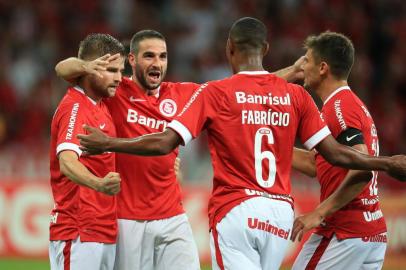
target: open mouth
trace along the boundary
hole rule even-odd
[[[161,76],[161,72],[156,70],[152,71],[149,71],[148,73],[148,77],[150,81],[154,84],[159,83],[160,81]]]

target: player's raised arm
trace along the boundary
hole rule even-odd
[[[168,154],[181,144],[182,140],[180,136],[175,131],[168,127],[164,132],[150,134],[134,138],[115,138],[107,136],[100,130],[96,128],[87,126],[85,124],[84,129],[88,131],[88,135],[81,134],[77,136],[80,140],[83,150],[90,153],[94,152],[107,151],[125,153],[146,156],[164,155]]]
[[[295,82],[299,80],[303,80],[304,76],[303,68],[302,68],[304,61],[304,56],[301,56],[293,65],[274,72],[272,73],[275,75],[284,79],[289,82]]]
[[[119,58],[121,54],[115,54],[113,55],[107,54],[102,56],[91,61],[88,61],[74,57],[68,58],[57,63],[55,70],[58,76],[62,78],[72,84],[76,84],[79,77],[88,74],[92,74],[102,78],[100,71],[106,70],[106,66],[111,62]]]
[[[398,155],[389,157],[384,156],[376,157],[364,154],[350,147],[339,144],[330,134],[315,147],[317,150],[327,161],[333,165],[349,169],[362,170],[367,170],[369,171],[374,170],[385,171],[390,175],[400,181],[406,181],[406,156],[402,155]]]
[[[104,193],[108,195],[113,195],[117,194],[120,190],[120,184],[121,180],[119,174],[115,172],[110,172],[102,179],[96,176],[92,173],[79,161],[76,153],[72,151],[64,151],[59,154],[59,161],[61,173],[68,177],[72,181],[80,185],[86,186],[97,191]]]

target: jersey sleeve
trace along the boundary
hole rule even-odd
[[[298,135],[300,139],[304,146],[308,149],[312,149],[326,137],[331,134],[330,131],[324,122],[317,107],[312,98],[302,87],[296,85],[292,87],[296,87],[295,91],[297,94],[297,99],[299,111],[299,118]]]
[[[63,151],[68,150],[74,151],[79,157],[82,153],[79,147],[79,141],[76,136],[81,133],[84,134],[85,132],[82,126],[85,122],[85,112],[82,104],[79,103],[79,102],[73,103],[65,104],[59,108],[57,113],[55,116],[58,122],[57,127],[57,142],[56,155]]]
[[[365,115],[365,113],[359,105],[353,99],[350,95],[342,95],[341,97],[335,100],[333,104],[329,107],[328,114],[328,125],[334,137],[336,138],[344,131],[350,128],[361,130],[363,129],[362,120]]]
[[[184,107],[177,116],[168,126],[170,128],[176,131],[182,138],[185,145],[194,138],[198,136],[212,118],[214,118],[218,109],[218,95],[212,95],[217,91],[213,91],[214,86],[210,83],[205,83],[200,86],[191,96],[189,100]]]

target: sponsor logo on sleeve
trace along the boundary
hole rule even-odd
[[[73,106],[69,120],[69,122],[67,132],[65,139],[67,140],[71,140],[72,139],[73,131],[74,131],[77,114],[79,107],[79,103],[75,103]]]
[[[341,108],[341,100],[336,100],[334,103],[334,107],[336,115],[337,118],[341,128],[343,130],[347,129],[347,126],[344,119]]]

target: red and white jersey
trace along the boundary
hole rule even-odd
[[[116,162],[117,170],[120,174],[122,179],[121,186],[121,191],[118,195],[118,218],[125,219],[153,220],[166,218],[185,213],[182,204],[180,187],[174,171],[174,163],[178,153],[178,149],[164,156],[145,157],[126,154],[116,154]],[[162,132],[174,117],[184,105],[194,91],[199,85],[191,83],[161,83],[158,96],[148,96],[135,82],[128,78],[123,78],[114,96],[106,101],[117,129],[117,137],[132,138],[151,133]]]
[[[103,177],[109,172],[115,171],[115,153],[105,153],[101,155],[89,156],[81,156],[82,152],[79,148],[79,142],[75,135],[87,133],[82,128],[83,124],[98,127],[110,136],[116,136],[115,128],[107,108],[103,102],[96,103],[84,94],[82,89],[77,86],[70,88],[60,103],[54,115],[51,126],[50,166],[51,178],[51,186],[55,204],[51,214],[50,233],[50,240],[69,240],[76,239],[79,235],[82,242],[116,243],[117,227],[116,197],[106,195],[89,188],[76,184],[61,173],[58,158],[58,154],[66,150],[74,151],[79,156],[79,160],[90,172],[99,177]]]
[[[297,134],[306,147],[311,149],[327,136],[330,132],[323,122],[317,108],[309,94],[300,86],[288,83],[284,80],[266,72],[241,72],[229,78],[204,84],[197,90],[175,120],[168,126],[177,132],[183,139],[185,144],[198,135],[203,129],[207,129],[208,137],[214,172],[213,187],[213,193],[209,203],[209,215],[211,227],[220,220],[230,209],[252,196],[257,196],[264,192],[275,194],[289,195],[291,191],[290,177],[292,153]]]
[[[373,172],[373,177],[367,187],[353,200],[346,206],[330,217],[326,219],[327,227],[319,228],[316,233],[326,236],[335,233],[339,239],[376,235],[386,231],[386,227],[382,212],[379,205],[379,201],[377,185],[378,172]],[[376,127],[370,114],[363,102],[352,92],[348,86],[344,86],[333,92],[326,100],[322,109],[322,115],[332,134],[335,138],[348,128],[355,128],[362,132],[364,142],[368,149],[370,155],[379,156],[379,144]],[[332,166],[319,154],[316,155],[317,177],[321,186],[321,201],[324,200],[337,189],[348,172],[347,169]],[[345,140],[349,141],[357,135],[347,136]]]

